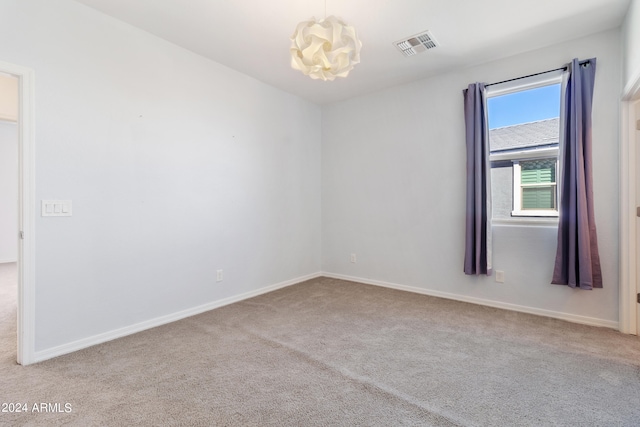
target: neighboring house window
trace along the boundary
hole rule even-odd
[[[511,82],[487,88],[487,102],[489,121],[490,156],[492,171],[492,207],[494,219],[503,219],[515,217],[558,217],[557,161],[558,157],[561,73],[533,78],[529,80]]]
[[[558,216],[557,205],[557,186],[556,182],[557,170],[557,157],[532,160],[513,161],[513,216]]]

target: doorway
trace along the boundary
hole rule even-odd
[[[18,152],[19,145],[18,126],[19,94],[19,79],[11,74],[0,73],[0,359],[5,360],[10,359],[17,360],[17,305],[18,283],[17,269],[19,225],[18,213],[19,173],[18,167],[19,163]]]
[[[640,218],[637,214],[640,203],[640,139],[637,121],[640,117],[640,74],[625,87],[621,101],[621,129],[620,164],[620,283],[619,328],[621,332],[634,335],[639,335],[640,329],[640,309],[637,296],[640,291]]]
[[[26,365],[37,361],[35,350],[35,237],[34,230],[36,201],[35,196],[34,120],[34,73],[32,69],[9,63],[0,61],[0,74],[14,79],[17,84],[17,115],[16,119],[17,139],[17,157],[13,157],[17,164],[17,230],[9,231],[15,233],[11,241],[16,242],[17,252],[13,273],[7,272],[9,278],[13,274],[15,286],[13,295],[16,301],[15,308],[15,328],[13,332],[15,339],[15,353],[13,357],[19,364]],[[15,208],[16,202],[10,204]]]
[[[636,199],[636,230],[636,288],[635,290],[637,299],[636,300],[636,334],[640,336],[640,99],[634,103],[635,116],[634,124],[635,132],[635,137],[631,144],[635,144],[636,160]]]

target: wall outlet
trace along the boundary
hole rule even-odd
[[[350,257],[351,264],[352,263],[356,263],[356,254],[354,253],[352,253]]]
[[[496,270],[495,273],[495,281],[499,283],[504,283],[505,279],[505,272],[500,270]]]
[[[217,270],[216,281],[219,282],[223,281],[223,270],[221,269],[219,270]]]

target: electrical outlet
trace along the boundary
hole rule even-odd
[[[223,281],[223,270],[221,269],[219,270],[217,270],[217,272],[216,281],[219,282]]]
[[[504,283],[505,279],[505,272],[500,270],[496,270],[495,275],[495,281],[499,283]]]
[[[354,253],[352,253],[350,257],[351,263],[356,263],[356,254]]]

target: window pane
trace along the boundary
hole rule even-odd
[[[488,119],[489,129],[491,129],[527,123],[559,117],[560,113],[560,105],[561,85],[559,83],[532,89],[528,89],[505,95],[489,97],[487,101],[488,111]]]
[[[555,186],[546,186],[542,187],[522,187],[522,210],[529,210],[555,209]]]
[[[521,162],[521,184],[556,183],[556,159],[540,159],[542,160],[525,161]]]
[[[493,92],[489,87],[487,102],[489,126],[489,140],[491,163],[491,190],[493,218],[498,219],[519,216],[555,216],[557,212],[556,165],[559,140],[559,122],[561,86],[559,77],[552,84],[540,87],[522,85],[522,82],[515,82],[513,87],[502,86]],[[534,211],[545,211],[540,213]]]

